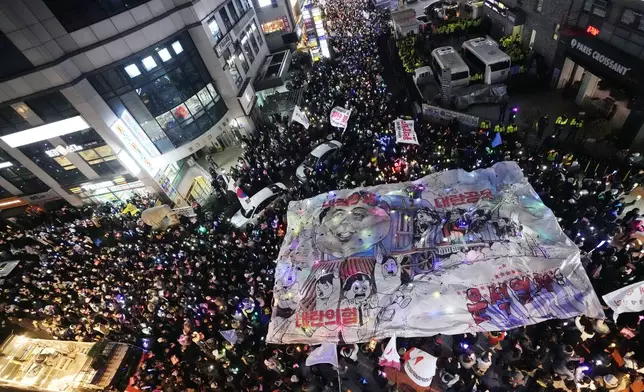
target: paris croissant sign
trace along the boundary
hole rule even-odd
[[[582,43],[576,39],[572,39],[570,42],[570,47],[590,57],[594,60],[598,62],[607,67],[613,71],[623,76],[632,68],[623,65],[614,60],[589,46]]]

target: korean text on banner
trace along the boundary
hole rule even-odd
[[[639,312],[644,310],[644,281],[641,281],[614,291],[603,296],[604,302],[614,311],[613,319],[616,321],[619,314],[631,312]]]
[[[310,123],[308,118],[304,112],[298,107],[300,106],[295,106],[292,116],[292,121],[294,121],[302,125],[305,129],[309,129]]]
[[[332,126],[342,128],[346,128],[351,112],[351,110],[340,107],[334,107],[330,114],[330,121]]]
[[[604,318],[601,305],[582,266],[578,248],[565,236],[552,212],[542,202],[515,162],[501,162],[489,168],[473,171],[453,170],[433,174],[412,182],[389,184],[325,193],[309,199],[291,202],[287,211],[288,228],[276,264],[273,309],[266,342],[283,344],[357,343],[394,336],[410,337],[506,330],[555,318],[564,319],[582,314],[596,318]]]
[[[417,144],[415,145],[419,145],[416,133],[414,129],[414,121],[398,119],[394,121],[394,126],[396,134],[396,143]]]

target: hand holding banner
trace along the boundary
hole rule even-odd
[[[332,126],[342,128],[346,128],[351,112],[351,110],[340,107],[334,107],[330,114],[330,121]]]
[[[394,125],[396,134],[396,143],[416,144],[417,145],[419,144],[416,133],[414,129],[414,121],[398,119],[394,121]]]
[[[301,124],[304,128],[308,130],[310,125],[309,119],[308,118],[304,112],[296,105],[293,112],[292,117],[292,121],[294,121]]]

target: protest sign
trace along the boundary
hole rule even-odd
[[[267,338],[268,343],[355,343],[394,336],[410,337],[506,330],[555,318],[565,319],[582,314],[598,319],[605,315],[580,261],[579,249],[563,233],[552,212],[543,204],[515,162],[501,162],[490,168],[473,171],[453,170],[433,174],[412,182],[379,185],[325,193],[309,199],[291,202],[287,211],[288,228],[276,264],[273,311]]]
[[[641,281],[614,291],[603,296],[604,302],[614,311],[613,319],[616,321],[619,314],[631,312],[639,312],[644,310],[644,281]]]
[[[334,107],[330,114],[330,121],[332,126],[342,128],[346,128],[351,112],[352,111],[341,107]]]
[[[398,119],[394,121],[394,126],[396,134],[396,143],[417,144],[415,145],[419,145],[416,133],[414,129],[414,121]]]

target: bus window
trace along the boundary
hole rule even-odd
[[[510,62],[508,61],[502,61],[492,64],[490,64],[490,70],[493,72],[505,70],[508,70],[510,67]]]
[[[470,74],[466,71],[460,71],[462,72],[457,72],[452,74],[451,76],[452,80],[459,80],[467,78],[469,75]]]
[[[485,64],[473,53],[465,48],[464,52],[465,56],[464,56],[467,63],[469,63],[470,67],[474,69],[475,72],[484,72],[485,68]]]

